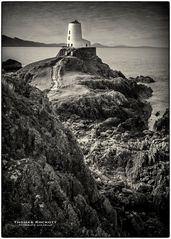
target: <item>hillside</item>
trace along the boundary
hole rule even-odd
[[[47,44],[39,42],[30,41],[21,39],[16,37],[12,38],[4,35],[2,35],[2,47],[60,47],[65,45],[65,43],[61,43],[55,44],[56,43],[48,44]]]

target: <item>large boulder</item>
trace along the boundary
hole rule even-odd
[[[22,68],[22,64],[21,63],[17,61],[12,59],[9,59],[4,62],[2,62],[2,69],[6,72],[14,72]]]

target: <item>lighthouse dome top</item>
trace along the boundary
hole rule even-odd
[[[79,24],[81,23],[77,21],[79,20],[76,20],[69,23]]]

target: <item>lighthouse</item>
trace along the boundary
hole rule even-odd
[[[91,44],[90,41],[86,40],[82,38],[82,34],[81,23],[76,20],[74,21],[69,23],[68,27],[67,40],[67,46],[70,47],[79,48],[86,47],[90,47]]]

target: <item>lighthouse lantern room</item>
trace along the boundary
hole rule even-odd
[[[90,47],[91,44],[90,41],[86,40],[82,38],[82,33],[81,24],[76,20],[74,21],[69,23],[68,27],[67,42],[67,46],[70,47],[79,48],[86,47]]]

